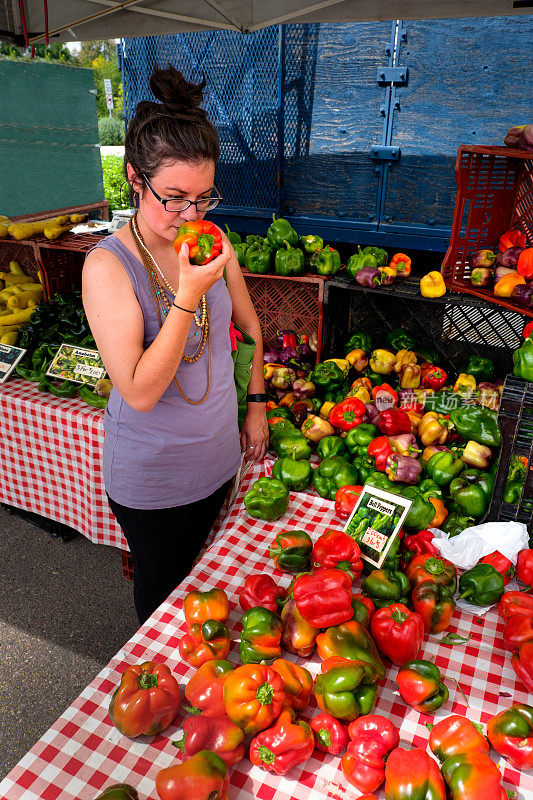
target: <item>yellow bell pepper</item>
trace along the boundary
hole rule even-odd
[[[346,359],[349,363],[357,372],[363,372],[368,365],[368,359],[363,349],[356,349],[351,351],[346,355]]]
[[[439,271],[432,271],[422,277],[420,281],[420,292],[423,297],[434,298],[443,296],[446,292],[446,288],[443,276]]]
[[[377,349],[372,352],[369,363],[370,368],[375,372],[379,374],[389,374],[393,372],[396,364],[396,355],[389,351],[384,349]]]
[[[421,377],[421,368],[418,364],[410,363],[408,364],[404,364],[400,373],[399,384],[401,388],[414,389],[420,387]]]
[[[524,276],[517,273],[506,273],[494,286],[494,295],[501,298],[511,297],[513,289],[518,285],[524,285],[526,282]]]
[[[342,372],[345,378],[348,373],[351,365],[350,361],[345,358],[344,359],[336,358],[326,359],[323,363],[334,362],[339,368]]]
[[[359,399],[364,404],[371,403],[372,399],[367,389],[363,386],[356,386],[349,391],[346,397],[355,397]]]
[[[401,349],[396,354],[396,362],[394,368],[395,372],[400,373],[403,367],[409,364],[417,364],[417,358],[414,352],[409,350]]]
[[[462,394],[469,394],[475,391],[477,386],[475,377],[472,375],[464,373],[460,373],[453,387],[453,391]]]
[[[329,421],[329,415],[331,410],[335,404],[333,401],[326,401],[321,407],[319,411],[319,416],[323,419]]]

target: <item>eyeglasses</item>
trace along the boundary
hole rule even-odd
[[[184,198],[175,198],[163,199],[153,188],[144,174],[140,173],[143,179],[154,196],[164,207],[167,212],[181,212],[187,210],[191,205],[195,205],[197,211],[208,211],[214,209],[223,198],[218,195],[218,188],[214,186],[215,191],[217,191],[217,195],[205,198],[195,201],[191,201]]]

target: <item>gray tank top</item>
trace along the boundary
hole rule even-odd
[[[186,403],[173,380],[151,412],[141,412],[130,407],[114,387],[105,411],[104,424],[103,470],[106,491],[113,500],[127,507],[141,509],[161,509],[191,503],[209,496],[236,473],[240,462],[240,447],[237,417],[237,405],[229,331],[232,308],[231,299],[224,280],[220,278],[205,295],[209,306],[211,343],[211,388],[205,401],[197,406]],[[148,348],[160,330],[152,294],[144,266],[114,235],[95,245],[108,250],[118,257],[127,272],[144,316],[144,349]],[[193,400],[199,400],[205,392],[208,376],[208,346],[196,363],[181,362],[176,377],[185,394]],[[185,355],[191,355],[196,351],[201,333],[193,319],[185,349]]]

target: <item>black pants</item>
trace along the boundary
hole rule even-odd
[[[201,550],[224,501],[230,482],[227,482],[210,496],[194,503],[169,508],[149,510],[133,509],[117,503],[108,496],[110,507],[128,542],[134,566],[134,601],[137,614],[141,625],[190,572],[197,556]]]

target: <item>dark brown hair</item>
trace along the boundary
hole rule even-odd
[[[130,162],[137,172],[144,173],[149,180],[166,161],[182,161],[195,164],[210,160],[217,162],[219,154],[219,139],[217,131],[200,105],[206,83],[205,79],[199,84],[191,83],[175,68],[169,64],[166,69],[154,68],[150,80],[150,89],[159,102],[143,101],[138,103],[134,116],[128,126],[125,139],[124,166]]]

